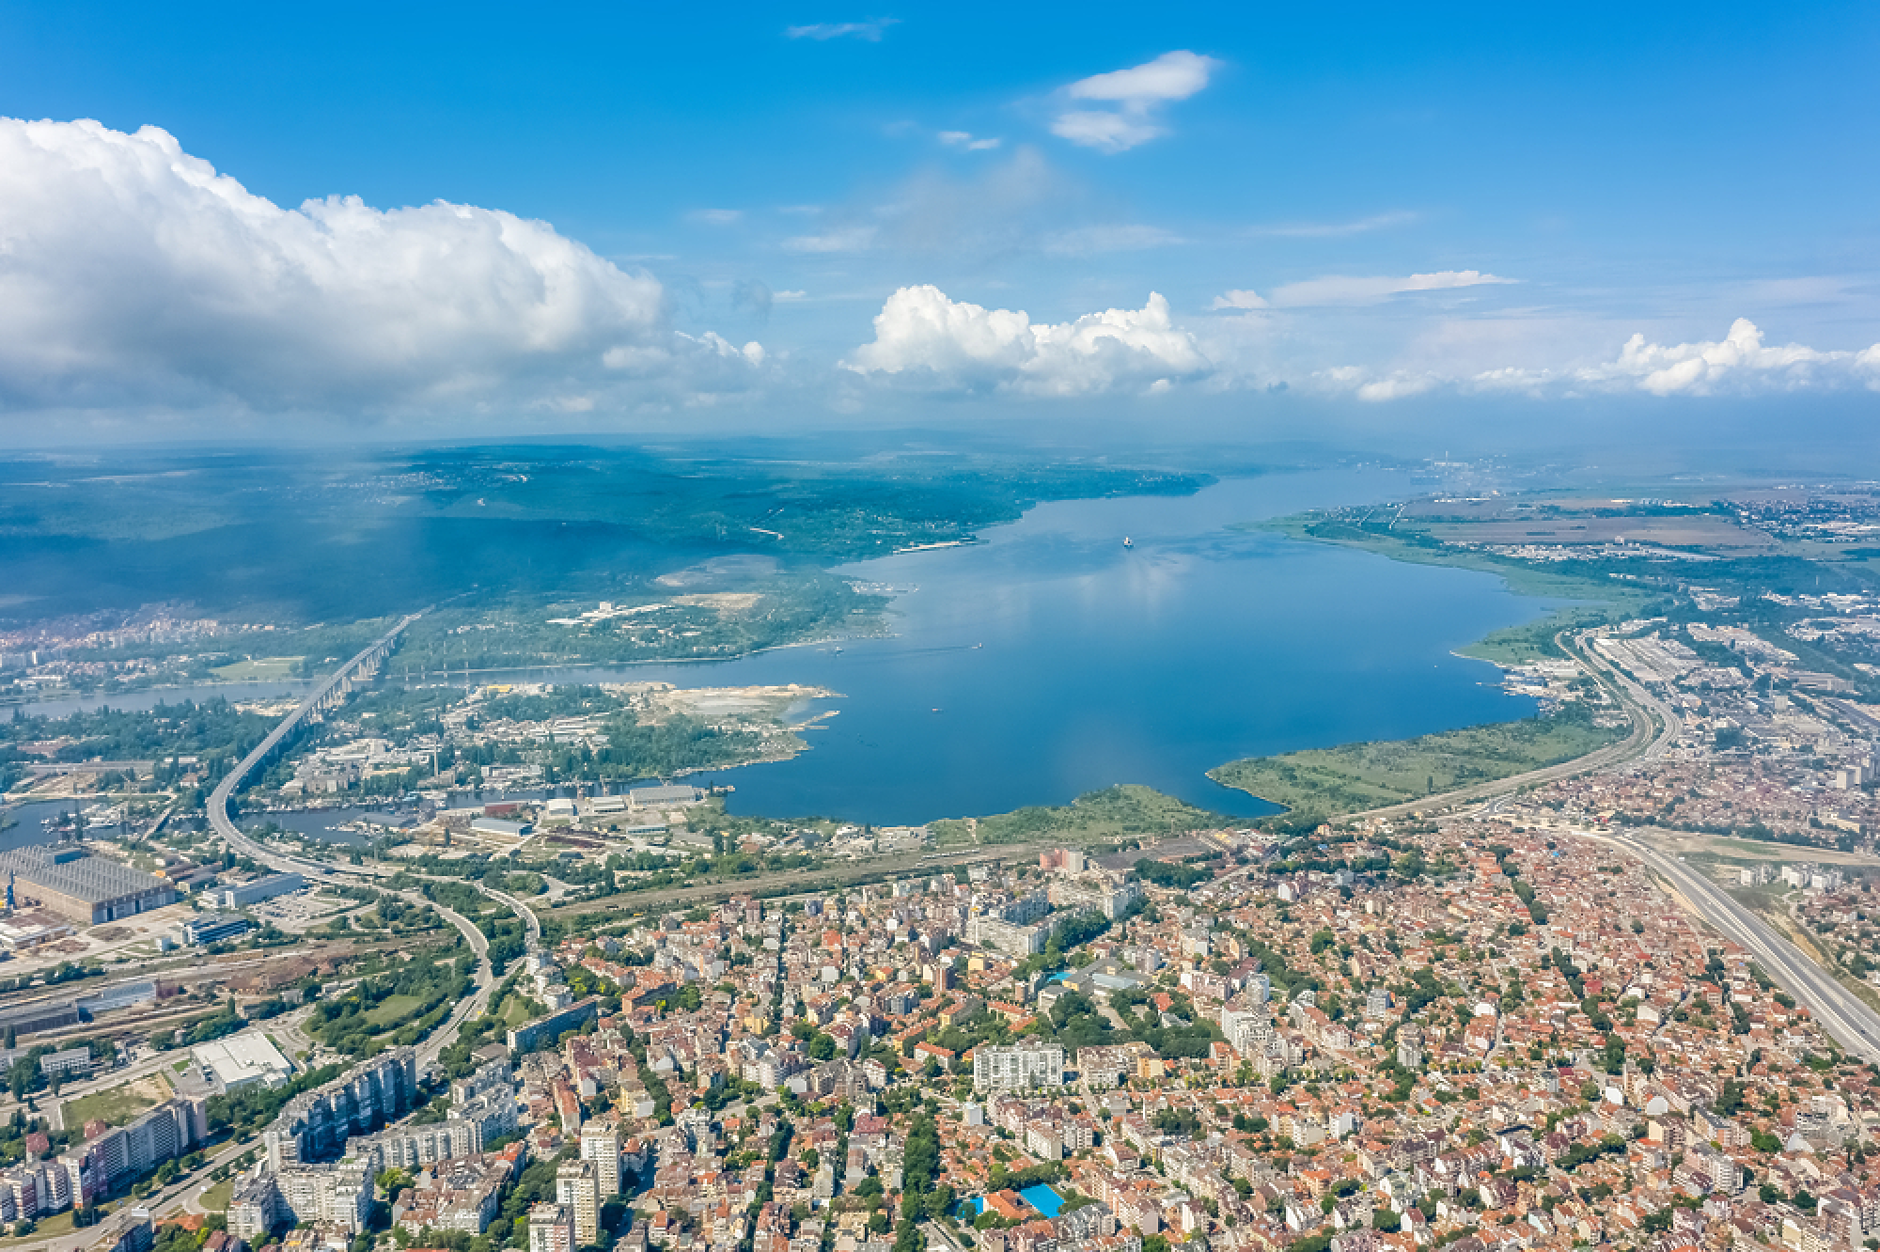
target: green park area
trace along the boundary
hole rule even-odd
[[[1576,705],[1556,716],[1487,725],[1393,741],[1366,742],[1233,762],[1209,772],[1216,781],[1288,807],[1293,818],[1314,820],[1412,801],[1425,796],[1492,781],[1572,760],[1618,740],[1625,731],[1598,727]]]
[[[1227,819],[1142,785],[1124,784],[1080,796],[1065,806],[1031,806],[991,817],[938,821],[931,826],[939,846],[978,844],[990,845],[1022,842],[1032,839],[1072,838],[1093,841],[1139,835],[1161,835],[1220,827]]]
[[[404,1022],[422,1008],[425,1002],[422,997],[408,994],[393,994],[388,996],[364,1014],[365,1021],[382,1030]]]
[[[72,1234],[75,1229],[72,1210],[68,1209],[62,1212],[45,1217],[35,1222],[29,1235],[18,1237],[0,1239],[0,1248],[42,1248],[48,1245],[48,1241],[58,1237]]]

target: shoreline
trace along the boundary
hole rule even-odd
[[[1318,510],[1238,524],[1238,528],[1279,534],[1298,542],[1319,544],[1368,553],[1397,563],[1459,569],[1496,576],[1511,595],[1528,599],[1561,601],[1525,623],[1492,631],[1449,652],[1457,658],[1488,663],[1506,672],[1506,661],[1495,656],[1497,636],[1513,639],[1530,633],[1548,642],[1513,663],[1560,658],[1565,655],[1551,648],[1551,640],[1560,630],[1597,624],[1585,619],[1595,615],[1608,622],[1632,600],[1641,598],[1637,592],[1578,576],[1545,571],[1472,550],[1422,546],[1384,536],[1330,536],[1309,533],[1307,527],[1315,520],[1329,520],[1329,515]]]

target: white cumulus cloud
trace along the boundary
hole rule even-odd
[[[1163,128],[1139,118],[1110,112],[1077,110],[1063,113],[1053,120],[1051,128],[1054,134],[1080,146],[1093,147],[1108,152],[1122,152],[1164,134]]]
[[[1184,50],[1167,53],[1150,62],[1131,68],[1094,75],[1071,84],[1065,91],[1071,98],[1118,103],[1126,108],[1146,108],[1160,103],[1187,99],[1206,88],[1212,71],[1220,65],[1216,60]]]
[[[1428,391],[1440,385],[1441,380],[1433,375],[1401,374],[1362,384],[1355,391],[1359,399],[1368,402],[1379,402],[1407,397]]]
[[[1189,98],[1204,89],[1221,62],[1189,50],[1170,52],[1142,65],[1091,76],[1068,85],[1062,93],[1068,100],[1098,102],[1116,106],[1112,109],[1071,108],[1061,111],[1052,122],[1052,132],[1071,142],[1109,152],[1122,152],[1166,133],[1155,117],[1162,106]]]
[[[1798,344],[1765,347],[1760,329],[1746,318],[1737,318],[1721,341],[1664,345],[1649,343],[1637,332],[1624,345],[1617,361],[1577,372],[1587,382],[1628,381],[1655,395],[1701,394],[1736,385],[1806,386],[1825,370],[1838,374],[1863,367],[1862,359],[1880,352],[1880,345],[1857,354],[1841,351],[1821,351]]]
[[[1353,365],[1317,371],[1310,381],[1321,389],[1354,395],[1365,401],[1388,401],[1446,386],[1460,393],[1523,393],[1537,398],[1570,394],[1643,392],[1658,396],[1748,395],[1863,386],[1880,391],[1880,343],[1858,351],[1818,349],[1800,344],[1766,345],[1762,331],[1750,320],[1738,317],[1721,340],[1671,344],[1650,343],[1643,333],[1635,333],[1621,346],[1617,358],[1585,365],[1512,364],[1471,372],[1452,372],[1436,368],[1408,366],[1381,373]]]
[[[897,289],[874,320],[875,340],[857,349],[846,366],[858,373],[896,376],[915,385],[952,389],[996,389],[1036,395],[1083,395],[1118,388],[1166,390],[1163,384],[1204,374],[1211,368],[1190,334],[1172,324],[1166,299],[1152,292],[1142,310],[1106,310],[1063,323],[1034,323],[1024,311],[993,309],[951,299],[931,284]]]
[[[465,398],[523,403],[584,392],[588,381],[610,377],[602,358],[623,353],[677,381],[694,365],[715,376],[720,353],[670,330],[661,284],[649,275],[624,271],[544,223],[474,206],[441,202],[383,211],[338,195],[283,209],[189,153],[166,131],[148,126],[130,135],[90,122],[0,120],[0,406],[12,408],[230,404],[257,410],[312,408],[353,412]]]
[[[1216,310],[1256,310],[1270,308],[1269,302],[1250,289],[1232,289],[1215,298],[1209,308]]]

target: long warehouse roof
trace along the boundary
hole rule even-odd
[[[42,847],[28,847],[0,853],[0,873],[9,871],[35,885],[87,903],[96,904],[171,886],[167,882],[109,859],[85,855],[63,860],[69,850],[62,852]]]

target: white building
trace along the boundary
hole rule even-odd
[[[583,1126],[580,1136],[580,1150],[581,1160],[595,1164],[598,1190],[602,1202],[621,1193],[622,1186],[622,1164],[620,1134],[617,1124],[607,1121],[593,1121]]]
[[[974,1050],[974,1086],[976,1091],[1003,1091],[1062,1086],[1065,1058],[1062,1046],[1045,1043],[1024,1043],[1005,1047],[982,1046]]]
[[[232,1094],[258,1085],[274,1088],[285,1084],[292,1077],[293,1067],[261,1030],[248,1030],[232,1036],[192,1047],[192,1056],[218,1094]]]
[[[338,1227],[349,1234],[356,1234],[365,1228],[374,1196],[374,1184],[366,1164],[354,1157],[336,1163],[323,1165],[296,1165],[282,1170],[276,1176],[285,1214],[295,1224],[326,1224]]]
[[[556,1180],[558,1205],[572,1213],[575,1235],[578,1245],[585,1247],[599,1242],[599,1218],[600,1200],[596,1166],[592,1160],[569,1160],[557,1166]]]
[[[573,1212],[567,1205],[542,1203],[534,1206],[528,1215],[528,1252],[573,1252],[576,1247]]]

